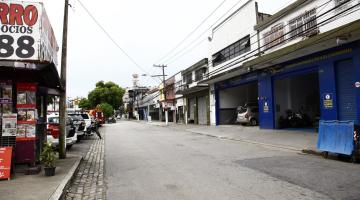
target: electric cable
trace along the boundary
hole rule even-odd
[[[165,59],[168,56],[172,53],[180,46],[190,37],[207,21],[227,0],[223,0],[207,17],[203,20],[202,20],[200,24],[196,26],[196,28],[187,35],[186,35],[184,39],[182,40],[173,48],[161,58],[156,62],[154,63],[159,63]]]
[[[144,72],[149,76],[150,76],[149,72],[142,67],[126,52],[115,40],[110,34],[100,23],[94,16],[87,8],[82,2],[81,0],[77,0],[86,12],[95,23],[105,34],[110,40],[125,56],[137,67]],[[158,82],[159,80],[156,79],[152,77],[153,79],[154,80]]]
[[[251,55],[253,56],[247,58],[245,57],[257,51],[259,50],[257,49],[247,53],[225,65],[213,71],[208,73],[208,77],[219,72],[221,70],[223,70],[233,66],[234,65],[246,60],[256,55]],[[323,16],[327,14],[348,2],[353,1],[351,0],[347,0],[335,7],[318,16],[311,20],[310,20],[306,23],[305,23],[298,27],[298,28],[306,25]],[[360,3],[354,6],[325,20],[317,24],[318,25],[312,28],[317,28],[323,26],[322,24],[341,15],[354,8],[355,7],[359,6]],[[268,47],[268,49],[269,49],[284,43],[297,37],[298,36],[310,30],[306,30],[292,37],[286,39],[280,43],[279,43],[274,46]],[[291,33],[294,31],[297,31],[297,29],[294,29],[279,37],[274,39],[273,41],[274,41]],[[268,44],[266,44],[258,48],[260,49],[266,46]],[[243,60],[239,61],[239,60],[243,58],[245,58]]]
[[[190,52],[197,46],[201,44],[201,43],[196,45],[192,47],[187,51],[186,52],[181,54],[181,56],[175,57],[175,56],[179,54],[183,51],[185,50],[199,39],[206,33],[216,25],[220,21],[241,2],[243,0],[239,0],[239,1],[235,3],[232,7],[219,18],[217,19],[215,23],[214,23],[207,29],[203,32],[195,39],[190,43],[182,49],[176,54],[171,57],[165,61],[165,63],[170,64],[174,62],[183,56]],[[258,35],[256,34],[258,33],[254,33],[251,37],[250,35],[250,39]],[[248,27],[243,29],[244,30],[246,30],[253,27],[253,25],[252,25]],[[292,1],[294,1],[292,0],[288,2],[287,3],[287,4]],[[240,32],[242,32],[241,30]]]

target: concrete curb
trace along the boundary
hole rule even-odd
[[[260,142],[252,140],[242,139],[233,138],[224,136],[220,136],[204,133],[191,130],[187,129],[185,129],[185,131],[196,134],[214,138],[222,140],[229,140],[242,142],[257,145],[271,147],[275,148],[288,150],[293,151],[300,153],[306,154],[319,156],[323,156],[324,153],[320,151],[309,149],[303,149],[290,146],[278,145],[267,143]],[[165,127],[167,126],[161,124],[155,123],[147,123],[147,124],[156,126]]]
[[[298,152],[302,152],[304,150],[302,149],[301,149],[289,146],[277,145],[272,144],[268,143],[259,142],[252,140],[242,139],[232,138],[224,136],[219,136],[203,133],[190,130],[185,130],[187,131],[191,133],[192,133],[209,137],[211,137],[223,140],[229,140],[242,142],[250,144],[258,145],[262,146],[266,146],[276,148],[289,150]]]
[[[62,181],[58,186],[54,193],[49,197],[49,200],[59,200],[62,198],[66,188],[70,183],[74,175],[77,171],[80,164],[83,159],[82,155],[73,165]]]

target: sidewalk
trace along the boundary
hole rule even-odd
[[[316,151],[316,147],[318,134],[311,130],[269,130],[259,129],[259,127],[253,127],[237,125],[206,126],[198,125],[182,125],[173,123],[169,123],[168,127],[173,129],[184,130],[192,133],[215,137],[220,139],[224,139],[240,141],[255,144],[268,146],[272,146],[277,148],[281,148],[296,151]],[[164,122],[150,122],[149,124],[159,126],[166,126]]]
[[[59,199],[62,194],[65,187],[68,184],[77,168],[80,163],[82,156],[71,154],[67,154],[67,158],[62,160],[56,160],[56,172],[55,176],[49,177],[45,177],[43,169],[39,174],[35,175],[26,175],[19,173],[15,173],[15,174],[10,181],[5,180],[0,182],[0,189],[1,199],[14,199],[19,200],[23,199],[30,200],[45,200],[50,199],[55,200]]]

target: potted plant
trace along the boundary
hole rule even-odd
[[[56,167],[54,165],[55,156],[55,152],[53,148],[51,143],[50,142],[46,142],[44,146],[43,150],[40,156],[40,161],[44,164],[45,176],[54,176],[55,174],[55,169]]]

